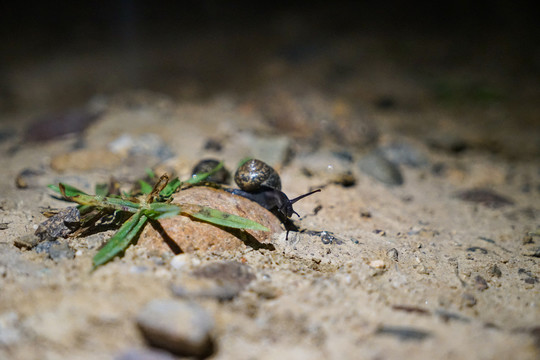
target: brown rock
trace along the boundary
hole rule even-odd
[[[250,230],[231,229],[214,225],[185,216],[178,216],[160,220],[158,225],[146,226],[140,237],[138,244],[152,250],[163,250],[177,252],[193,252],[198,250],[214,252],[220,252],[232,250],[248,246],[254,248],[274,248],[271,244],[272,234],[282,231],[280,221],[271,213],[256,203],[242,197],[234,195],[222,190],[205,187],[194,187],[182,191],[175,195],[174,203],[178,204],[185,203],[196,204],[210,207],[255,221],[269,228],[269,232]]]

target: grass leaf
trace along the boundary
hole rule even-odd
[[[145,215],[154,220],[161,219],[174,216],[179,214],[181,209],[178,206],[170,204],[156,202],[151,204],[149,210],[145,210]]]
[[[108,197],[94,196],[84,194],[80,194],[75,196],[67,196],[67,190],[66,192],[66,196],[69,200],[85,206],[92,206],[101,208],[105,208],[113,210],[118,210],[131,212],[135,213],[141,208],[140,204],[119,198]]]
[[[156,176],[153,170],[149,168],[147,168],[146,167],[145,172],[148,176],[150,179],[154,179]]]
[[[142,210],[136,213],[120,227],[118,231],[111,237],[107,243],[93,258],[93,271],[99,266],[104,264],[111,260],[116,256],[122,253],[131,243],[139,233],[149,219],[143,214]]]
[[[65,184],[61,183],[65,190],[65,193],[68,197],[80,195],[87,195],[86,193],[72,186]],[[59,185],[50,184],[48,187],[59,194],[62,194]]]
[[[219,164],[210,171],[205,173],[195,174],[192,177],[185,182],[192,185],[196,184],[205,180],[210,176],[214,174],[222,168],[223,168],[224,164],[225,163],[221,162]]]
[[[152,192],[153,188],[153,186],[148,183],[147,182],[143,180],[140,180],[138,181],[141,189],[141,192],[144,194],[149,194]]]
[[[109,188],[108,184],[96,184],[95,187],[95,195],[104,197],[108,195]]]
[[[182,184],[182,182],[176,177],[168,183],[164,189],[160,192],[160,195],[166,198],[171,196]]]
[[[219,210],[204,206],[192,204],[181,204],[181,212],[201,220],[217,225],[241,229],[251,229],[256,230],[269,231],[269,229],[258,223],[249,219],[228,213],[220,211]]]

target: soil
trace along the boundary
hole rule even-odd
[[[11,95],[1,104],[0,151],[0,359],[83,359],[124,358],[133,350],[140,360],[149,347],[135,320],[150,300],[186,298],[186,290],[200,293],[189,297],[214,318],[212,359],[512,359],[539,359],[540,346],[540,71],[520,54],[488,45],[481,51],[473,45],[488,35],[477,32],[473,37],[413,34],[378,31],[343,31],[331,39],[321,34],[307,41],[313,23],[294,12],[263,22],[274,31],[240,32],[234,25],[184,33],[181,43],[163,35],[158,42],[140,38],[138,57],[126,66],[124,49],[95,45],[98,51],[86,52],[64,44],[28,62],[4,62],[4,88]],[[62,181],[92,193],[96,184],[117,180],[125,190],[151,168],[187,179],[199,159],[221,159],[232,173],[244,157],[259,157],[273,166],[280,175],[283,191],[292,198],[319,187],[323,190],[294,204],[293,231],[287,232],[266,209],[241,209],[242,213],[268,217],[274,231],[263,240],[273,246],[255,246],[236,232],[203,230],[209,226],[184,217],[176,223],[179,238],[193,243],[178,252],[155,244],[157,235],[148,231],[121,256],[91,273],[91,259],[114,232],[109,230],[82,237],[59,237],[54,251],[27,241],[44,220],[43,209],[69,206],[46,187]],[[230,261],[247,265],[253,277],[222,291],[210,281],[196,276],[206,265]],[[469,61],[451,57],[457,40],[465,40],[459,50]],[[502,48],[512,50],[513,39],[491,29],[500,36]],[[214,245],[225,232],[228,246]],[[99,74],[113,74],[106,83]],[[132,73],[140,75],[135,85]]]

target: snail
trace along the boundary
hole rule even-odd
[[[319,189],[315,190],[299,196],[290,200],[286,194],[281,191],[281,181],[279,176],[275,170],[267,164],[260,160],[255,159],[251,159],[240,166],[237,170],[234,177],[236,184],[241,188],[229,190],[232,194],[242,196],[256,202],[268,210],[272,210],[276,209],[287,218],[291,218],[293,214],[300,215],[292,208],[294,203],[314,193],[322,191]]]

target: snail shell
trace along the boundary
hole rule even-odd
[[[241,166],[237,170],[234,178],[237,185],[243,190],[249,192],[255,192],[269,188],[281,190],[281,181],[279,175],[272,167],[260,160],[252,159],[246,162]]]

